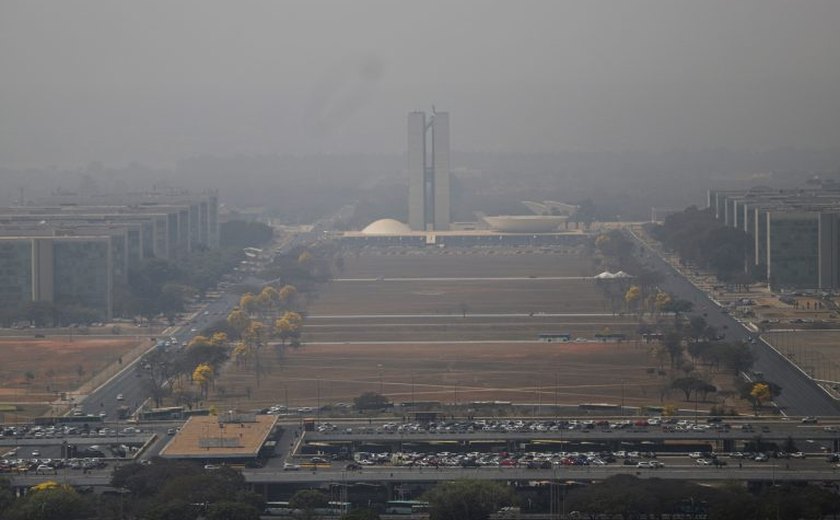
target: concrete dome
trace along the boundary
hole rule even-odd
[[[558,227],[566,221],[569,217],[563,216],[531,215],[525,216],[485,216],[483,218],[492,229],[498,231],[512,233],[543,233],[556,231]]]
[[[411,233],[411,229],[405,224],[394,219],[381,219],[371,223],[362,230],[362,234],[371,235],[403,235]]]

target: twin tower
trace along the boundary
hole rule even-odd
[[[409,227],[415,231],[449,230],[450,225],[450,151],[449,114],[445,112],[437,112],[433,110],[429,116],[424,112],[411,112],[408,116],[408,143],[407,152],[409,183]]]

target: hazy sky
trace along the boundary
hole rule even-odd
[[[763,149],[779,146],[838,147],[840,137],[840,1],[706,0],[457,1],[453,0],[235,1],[0,0],[0,165],[77,165],[94,160],[162,164],[198,154],[347,153],[401,153],[405,147],[405,116],[408,111],[432,106],[451,112],[452,148],[469,151],[659,150],[721,147]]]

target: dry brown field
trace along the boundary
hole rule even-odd
[[[121,356],[125,356],[143,342],[134,338],[102,338],[58,336],[43,338],[0,338],[0,402],[16,404],[23,403],[41,403],[53,401],[59,393],[73,391],[110,365],[118,363]],[[30,380],[25,376],[28,371],[35,377]]]
[[[350,253],[345,256],[345,271],[337,277],[373,278],[381,277],[435,277],[516,276],[520,277],[535,276],[591,276],[597,274],[590,256],[580,253],[578,249],[569,249],[562,253],[535,251],[522,248],[494,249],[477,247],[436,250],[397,249],[374,252]]]
[[[544,343],[536,342],[414,343],[343,344],[310,344],[298,349],[288,349],[281,355],[271,347],[262,354],[261,363],[264,370],[258,387],[252,366],[244,368],[230,367],[216,384],[216,394],[209,399],[235,406],[248,407],[284,404],[292,407],[311,406],[350,402],[363,392],[380,392],[395,402],[434,401],[463,404],[476,401],[507,401],[537,405],[594,403],[605,403],[635,405],[661,405],[660,390],[668,380],[652,369],[657,366],[646,345],[633,342],[615,343]],[[665,396],[667,402],[679,402],[681,395]],[[217,395],[221,388],[225,396]]]
[[[467,314],[500,313],[610,313],[610,308],[591,279],[543,279],[539,278],[497,279],[487,278],[482,280],[446,280],[436,279],[364,281],[334,281],[325,286],[309,312],[314,315],[381,314],[429,314],[462,315],[465,305]]]
[[[814,378],[827,381],[840,382],[840,330],[789,330],[769,332],[761,335],[766,339],[780,352],[791,360]]]
[[[311,301],[304,327],[304,346],[300,349],[267,347],[260,356],[261,373],[258,384],[252,363],[246,367],[229,366],[221,372],[209,401],[224,407],[252,408],[280,404],[296,407],[346,403],[366,391],[381,392],[394,402],[427,401],[462,404],[477,401],[506,401],[536,405],[573,404],[591,402],[633,405],[660,405],[667,401],[680,405],[683,396],[661,392],[669,379],[661,374],[648,346],[633,339],[638,323],[632,316],[613,315],[599,288],[590,280],[549,278],[592,276],[591,259],[585,255],[536,252],[518,254],[513,250],[492,254],[467,250],[456,252],[425,251],[402,254],[364,254],[348,258],[342,278],[323,286],[319,297]],[[598,332],[625,332],[629,339],[621,343],[576,342],[548,343],[535,341],[540,332],[566,332],[590,340]]]

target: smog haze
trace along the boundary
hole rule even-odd
[[[839,3],[832,1],[708,1],[556,2],[447,1],[405,2],[359,0],[351,2],[185,1],[112,2],[86,0],[73,2],[4,2],[0,8],[0,164],[11,168],[84,165],[92,161],[121,164],[135,161],[167,168],[183,158],[206,155],[339,154],[403,154],[405,112],[434,105],[453,113],[452,150],[487,153],[528,153],[705,150],[720,148],[760,151],[781,147],[829,149],[840,143],[840,67]]]

